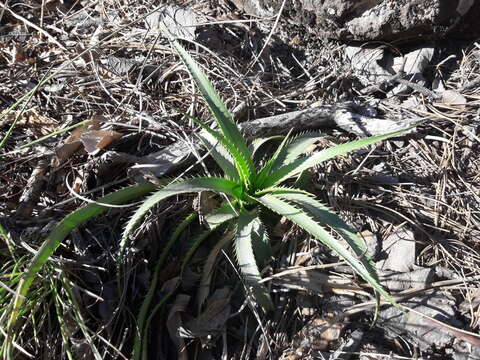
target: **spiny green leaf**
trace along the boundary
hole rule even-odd
[[[260,186],[270,174],[272,168],[278,165],[276,162],[281,163],[285,155],[285,148],[292,130],[284,137],[284,138],[281,144],[277,148],[274,154],[270,158],[262,169],[258,173],[255,179],[255,187]]]
[[[272,169],[272,171],[279,169],[283,166],[288,164],[295,160],[304,153],[307,148],[312,145],[321,138],[320,134],[311,132],[303,133],[291,139],[287,146],[285,151],[285,155],[281,162],[278,162]]]
[[[242,197],[241,189],[238,183],[227,179],[210,177],[202,177],[200,178],[195,178],[172,183],[157,191],[147,198],[137,210],[127,224],[122,237],[120,247],[120,254],[123,254],[129,234],[133,232],[134,229],[152,207],[153,207],[161,201],[173,196],[187,193],[205,191],[212,191],[220,193],[224,193],[234,197]]]
[[[297,175],[303,171],[319,164],[324,161],[340,155],[346,154],[352,151],[375,143],[389,138],[401,135],[410,128],[409,128],[382,135],[371,137],[334,146],[308,156],[296,160],[282,167],[276,171],[269,177],[266,180],[262,185],[263,188],[272,187],[281,183],[287,179]]]
[[[233,201],[232,203],[228,203],[208,214],[204,218],[205,221],[209,228],[212,230],[216,228],[222,224],[238,216],[238,214],[235,209],[237,202]]]
[[[264,191],[266,192],[291,202],[309,213],[321,224],[329,227],[344,239],[348,244],[357,257],[361,261],[372,277],[378,280],[378,277],[375,265],[368,253],[366,245],[352,230],[338,215],[333,212],[326,206],[315,199],[313,194],[298,189],[280,188],[271,188]]]
[[[220,141],[216,140],[213,136],[207,132],[199,135],[199,137],[202,141],[209,152],[215,161],[229,178],[233,180],[240,180],[239,175],[237,169],[233,160],[230,154],[226,148],[222,145]]]
[[[238,220],[237,229],[234,241],[234,245],[235,253],[240,270],[245,280],[247,287],[250,287],[256,300],[266,311],[273,310],[273,304],[269,295],[268,291],[264,285],[260,283],[261,277],[254,255],[252,245],[252,234],[255,226],[259,221],[256,211],[249,212],[243,209],[240,212]]]
[[[269,260],[272,258],[273,254],[272,248],[270,244],[270,240],[268,232],[265,226],[260,217],[257,217],[254,221],[252,228],[252,245],[254,253],[258,263],[262,266]]]
[[[244,183],[249,183],[250,179],[253,175],[246,164],[241,154],[238,154],[238,152],[234,145],[226,140],[224,136],[209,127],[198,120],[192,118],[193,121],[199,125],[210,135],[222,145],[231,155],[236,166],[236,171]],[[218,166],[221,166],[220,162]]]
[[[373,287],[375,291],[382,295],[387,300],[395,305],[395,300],[385,291],[379,283],[364,266],[359,259],[355,257],[346,249],[337,242],[323,227],[319,225],[317,221],[313,220],[310,214],[305,211],[294,206],[275,195],[266,194],[258,198],[255,198],[258,202],[285,217],[299,226],[334,251],[342,258],[363,278]]]
[[[273,136],[265,138],[257,138],[253,140],[249,146],[249,151],[251,152],[252,156],[253,159],[256,160],[261,157],[258,153],[263,146],[272,141],[282,141],[284,138],[284,136],[278,135],[274,136]]]
[[[212,84],[204,74],[196,63],[180,44],[175,40],[170,41],[178,53],[183,63],[184,63],[208,105],[227,142],[229,142],[236,151],[232,154],[236,163],[240,163],[248,169],[249,176],[248,181],[252,180],[255,171],[252,158],[245,141],[234,121],[232,116],[215,90]]]

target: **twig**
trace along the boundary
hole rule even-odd
[[[377,135],[406,128],[420,119],[413,119],[401,122],[385,119],[379,119],[361,115],[354,111],[355,106],[351,103],[342,103],[334,105],[324,105],[302,110],[264,118],[239,124],[240,131],[248,138],[252,138],[261,134],[262,137],[285,134],[294,127],[296,131],[338,127],[348,132],[361,136]],[[141,160],[142,165],[135,165],[130,173],[136,180],[140,179],[138,170],[147,167],[155,176],[159,177],[189,165],[194,161],[191,147],[184,141],[178,141],[158,152],[148,155]],[[201,145],[196,143],[197,148]]]
[[[270,41],[277,27],[285,5],[287,0],[283,0],[281,6],[277,15],[273,26],[266,40],[265,41],[263,46],[259,53],[257,54],[252,62],[247,69],[246,73],[255,65],[265,49]]]
[[[51,35],[46,31],[37,25],[31,22],[20,15],[17,14],[12,10],[7,7],[7,5],[2,2],[0,2],[0,7],[1,7],[6,10],[9,11],[12,16],[21,21],[26,25],[31,27],[38,31],[45,36],[62,49],[62,50],[67,51],[67,48],[66,48]]]

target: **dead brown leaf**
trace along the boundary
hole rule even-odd
[[[188,356],[185,348],[185,344],[184,340],[180,335],[178,331],[182,325],[182,321],[181,314],[185,312],[187,307],[190,300],[190,296],[182,294],[179,294],[176,298],[174,303],[169,313],[167,321],[167,327],[171,340],[176,344],[178,352],[178,360],[187,360]]]
[[[35,108],[32,108],[27,110],[22,113],[19,111],[11,111],[5,118],[0,121],[0,127],[7,126],[13,122],[19,115],[19,118],[16,123],[16,126],[19,127],[26,128],[26,131],[30,133],[34,136],[38,137],[47,135],[57,130],[60,125],[53,119],[43,115],[40,115]]]
[[[85,149],[89,154],[93,155],[97,153],[108,146],[113,142],[117,140],[124,135],[120,133],[112,130],[89,130],[80,135],[80,139]]]
[[[189,335],[187,337],[198,338],[201,340],[203,346],[207,346],[208,344],[225,330],[226,324],[231,312],[230,301],[231,292],[228,286],[217,290],[208,300],[205,309],[198,317],[188,322],[185,327],[185,333]]]
[[[106,118],[102,116],[94,116],[89,123],[79,127],[72,131],[70,135],[63,144],[56,148],[56,153],[58,162],[60,165],[83,147],[90,155],[95,155],[101,150],[106,148],[113,142],[124,136],[121,133],[111,130],[100,129],[101,124],[106,121]]]
[[[296,343],[297,347],[295,354],[301,357],[296,357],[296,359],[300,358],[304,355],[311,351],[323,351],[327,350],[338,340],[345,325],[345,323],[335,322],[328,317],[324,318],[315,318],[305,326],[294,338],[294,343]]]

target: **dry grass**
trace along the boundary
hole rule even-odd
[[[128,160],[115,162],[107,155],[88,156],[80,150],[60,164],[55,163],[55,150],[67,135],[61,135],[15,153],[8,153],[44,135],[98,115],[106,116],[104,124],[124,134],[108,151],[137,156],[153,153],[179,139],[190,139],[197,129],[182,116],[181,111],[207,121],[208,112],[179,61],[163,39],[146,27],[144,18],[156,8],[146,2],[118,1],[76,3],[71,9],[56,1],[43,8],[39,3],[10,1],[1,21],[3,44],[0,50],[0,110],[6,110],[48,74],[83,52],[31,98],[2,151],[0,165],[0,223],[9,230],[15,255],[26,253],[23,242],[34,248],[40,245],[42,237],[27,237],[83,203],[71,194],[65,181],[87,197],[95,198],[109,190],[111,185],[128,181]],[[371,153],[360,153],[328,163],[313,174],[313,185],[318,187],[318,195],[360,230],[369,230],[385,237],[398,225],[405,224],[415,232],[417,247],[417,266],[436,266],[441,278],[466,279],[480,274],[480,170],[479,125],[480,84],[478,80],[480,49],[476,44],[465,48],[457,67],[436,69],[447,79],[446,86],[467,95],[468,104],[462,109],[427,103],[421,115],[430,118],[415,134],[398,142],[386,142]],[[190,50],[231,109],[246,103],[248,109],[242,121],[304,108],[316,102],[329,103],[352,98],[361,89],[342,56],[342,45],[320,40],[283,20],[256,63],[252,64],[272,26],[275,19],[257,19],[251,22],[237,22],[228,1],[199,2],[183,1],[183,6],[192,6],[204,23],[223,22],[199,28],[199,43],[189,43]],[[64,274],[74,285],[74,293],[92,339],[88,339],[74,324],[71,346],[74,357],[83,352],[90,359],[89,340],[98,347],[103,358],[125,358],[130,352],[135,312],[148,286],[151,271],[166,235],[191,205],[188,199],[156,210],[138,233],[131,262],[130,282],[124,294],[116,293],[114,254],[122,225],[128,215],[127,209],[117,209],[72,236],[57,255],[66,260]],[[308,292],[283,292],[281,287],[272,286],[278,311],[267,319],[244,306],[242,297],[231,297],[232,313],[243,310],[228,320],[228,355],[237,358],[288,358],[299,345],[294,335],[310,320],[316,318],[331,295],[315,296]],[[273,273],[295,265],[318,265],[332,260],[317,244],[287,224],[281,237],[274,237],[275,248],[280,255],[267,271]],[[25,350],[39,357],[48,352],[52,358],[65,358],[65,341],[52,330],[61,325],[61,318],[44,316],[25,330],[19,340]],[[168,334],[162,331],[169,313],[161,313],[152,330],[151,348],[167,356],[175,356]],[[229,285],[240,295],[237,278],[226,252],[218,262],[212,289]],[[192,294],[208,252],[201,248],[184,277],[183,293]],[[176,262],[188,246],[187,237],[185,243],[172,254],[170,266],[161,273],[162,283],[178,274]],[[459,304],[472,299],[475,291],[466,285],[452,291]],[[478,308],[472,303],[464,318],[476,332],[480,323]],[[386,117],[408,116],[409,112],[384,101],[382,107]],[[12,114],[0,121],[0,137],[5,135],[14,118]],[[340,141],[347,135],[327,129],[331,140]],[[223,353],[220,339],[206,356]],[[399,182],[386,184],[378,179],[379,173]],[[193,353],[201,348],[196,341],[187,344]],[[0,253],[4,259],[12,259],[12,252],[3,251],[3,243]],[[45,32],[34,31],[28,22],[37,23]],[[88,17],[74,24],[74,18],[83,14]],[[41,304],[42,312],[55,303]],[[120,295],[124,301],[120,309],[117,300]]]

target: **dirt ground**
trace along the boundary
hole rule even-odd
[[[277,18],[253,18],[238,11],[230,1],[176,1],[184,12],[170,28],[199,63],[240,123],[328,104],[351,102],[371,119],[423,120],[408,134],[317,166],[307,181],[307,187],[361,233],[381,269],[384,285],[413,311],[407,314],[385,304],[375,320],[371,290],[329,250],[286,221],[280,221],[270,235],[275,254],[262,270],[277,309],[267,315],[246,298],[228,246],[210,256],[221,235],[208,237],[184,267],[181,263],[201,225],[189,227],[169,255],[167,266],[155,274],[155,265],[170,234],[195,204],[191,195],[158,205],[146,218],[129,246],[122,289],[118,288],[117,253],[122,229],[135,206],[114,208],[73,231],[54,253],[35,281],[22,326],[18,328],[16,359],[132,359],[137,313],[155,278],[150,325],[143,337],[143,359],[480,359],[480,281],[480,43],[444,39],[428,45],[435,49],[431,61],[423,70],[423,88],[436,90],[439,81],[453,98],[431,97],[419,88],[395,93],[392,82],[374,91],[364,91],[377,82],[356,72],[347,55],[348,44],[321,38],[313,30],[289,21],[288,15]],[[4,229],[0,237],[0,284],[15,288],[14,274],[22,273],[52,227],[73,210],[122,186],[150,179],[133,176],[132,166],[179,141],[192,141],[198,129],[183,113],[210,122],[209,112],[180,61],[158,29],[159,5],[129,1],[11,1],[0,4],[0,223]],[[357,138],[356,134],[332,125],[317,130],[324,136],[312,151]],[[0,287],[0,329],[4,329],[14,294]],[[199,305],[198,285],[206,266],[213,269],[206,302]],[[415,50],[410,45],[368,44],[403,54]],[[196,164],[190,172],[214,171],[208,161]],[[177,176],[185,169],[180,166],[168,176]]]

